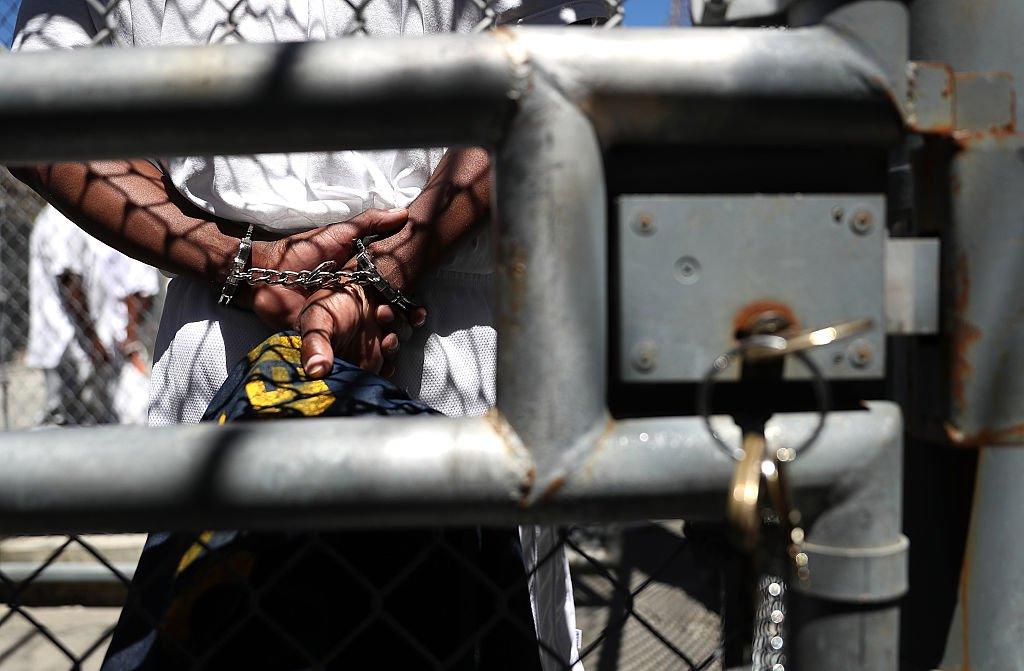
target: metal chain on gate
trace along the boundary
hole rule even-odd
[[[786,605],[787,581],[780,576],[764,574],[759,577],[755,597],[754,628],[752,646],[752,671],[784,671],[787,660],[785,652],[786,641],[785,630],[787,612]]]

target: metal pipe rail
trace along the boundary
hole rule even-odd
[[[610,421],[601,435],[588,440],[588,456],[560,488],[531,499],[536,463],[510,428],[496,413],[483,418],[371,418],[294,420],[223,426],[211,424],[157,428],[107,427],[73,430],[23,431],[0,434],[0,534],[210,528],[283,529],[412,525],[499,524],[691,517],[721,518],[734,462],[714,446],[701,420],[692,417]],[[872,466],[899,452],[902,428],[899,410],[890,403],[872,403],[867,410],[832,413],[818,447],[793,464],[793,481],[804,509],[818,518],[827,497],[831,506],[875,482]],[[812,413],[780,415],[771,421],[769,431],[780,446],[799,443],[819,419]],[[740,438],[736,426],[723,419],[722,432],[732,440]]]
[[[521,101],[539,79],[545,79],[588,115],[603,143],[659,144],[890,145],[899,140],[902,125],[899,98],[880,66],[832,28],[819,26],[783,31],[728,29],[591,31],[553,28],[503,29],[479,35],[445,35],[300,43],[90,50],[3,55],[0,70],[0,162],[8,164],[88,158],[470,145],[494,146],[501,139]]]

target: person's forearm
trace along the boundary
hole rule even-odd
[[[138,339],[138,330],[144,314],[152,303],[152,299],[140,293],[133,293],[123,299],[127,315],[127,322],[125,330],[125,343],[135,343]]]
[[[475,227],[487,219],[490,209],[490,160],[486,150],[479,148],[451,150],[442,159],[422,192],[409,206],[409,222],[396,234],[371,246],[378,268],[393,286],[403,290],[411,288],[424,273],[437,265]]]
[[[238,238],[225,234],[217,223],[185,213],[179,205],[180,196],[168,189],[163,174],[148,161],[134,160],[60,164],[13,169],[14,174],[37,191],[70,219],[93,236],[124,253],[148,264],[173,273],[193,276],[217,284],[223,281],[238,246]]]

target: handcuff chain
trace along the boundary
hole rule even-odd
[[[372,285],[376,279],[373,274],[365,270],[335,270],[336,261],[324,261],[314,268],[297,271],[270,269],[253,267],[239,273],[234,273],[237,279],[250,285],[299,286],[310,291],[328,288],[355,285]]]
[[[245,268],[251,255],[253,226],[251,224],[239,244],[239,248],[222,289],[219,304],[226,306],[231,304],[239,285],[243,282],[249,285],[299,286],[308,291],[349,286],[369,286],[387,303],[408,315],[419,307],[400,290],[392,286],[380,272],[367,245],[378,237],[374,236],[355,240],[357,269],[351,270],[335,270],[337,263],[332,260],[324,261],[314,268],[296,271],[261,268],[257,267]]]

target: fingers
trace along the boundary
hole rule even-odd
[[[334,317],[327,303],[329,296],[319,292],[308,300],[299,315],[299,329],[301,337],[301,361],[308,378],[319,379],[325,377],[330,371],[333,365],[334,353],[333,342],[338,334]]]
[[[382,326],[387,326],[391,325],[395,322],[396,316],[392,307],[388,304],[382,304],[377,306],[375,315],[378,323]]]
[[[344,225],[353,229],[351,236],[360,238],[372,235],[384,235],[395,231],[405,225],[408,219],[408,210],[404,208],[395,208],[390,210],[370,209],[346,221]]]
[[[335,356],[340,356],[371,372],[389,376],[394,373],[394,362],[398,354],[403,336],[406,340],[411,329],[405,318],[388,305],[377,305],[364,294],[362,287],[350,287],[340,291],[324,290],[312,294],[299,314],[298,327],[302,338],[301,359],[308,378],[319,379],[329,374],[333,366]],[[426,314],[421,310],[414,316],[421,324]]]
[[[375,316],[378,323],[383,329],[397,334],[399,342],[407,342],[412,336],[414,327],[420,327],[426,322],[427,311],[421,307],[414,310],[407,315],[398,315],[390,305],[383,304],[377,307]]]
[[[251,297],[251,308],[264,324],[273,329],[280,330],[295,327],[299,313],[306,301],[305,295],[280,287],[263,287],[253,290]]]
[[[399,336],[395,333],[389,333],[381,340],[381,348],[383,355],[386,360],[393,359],[397,354],[400,347]]]
[[[381,341],[381,351],[383,359],[379,374],[383,377],[388,378],[392,377],[395,372],[395,361],[400,349],[399,335],[395,333],[388,333]]]

